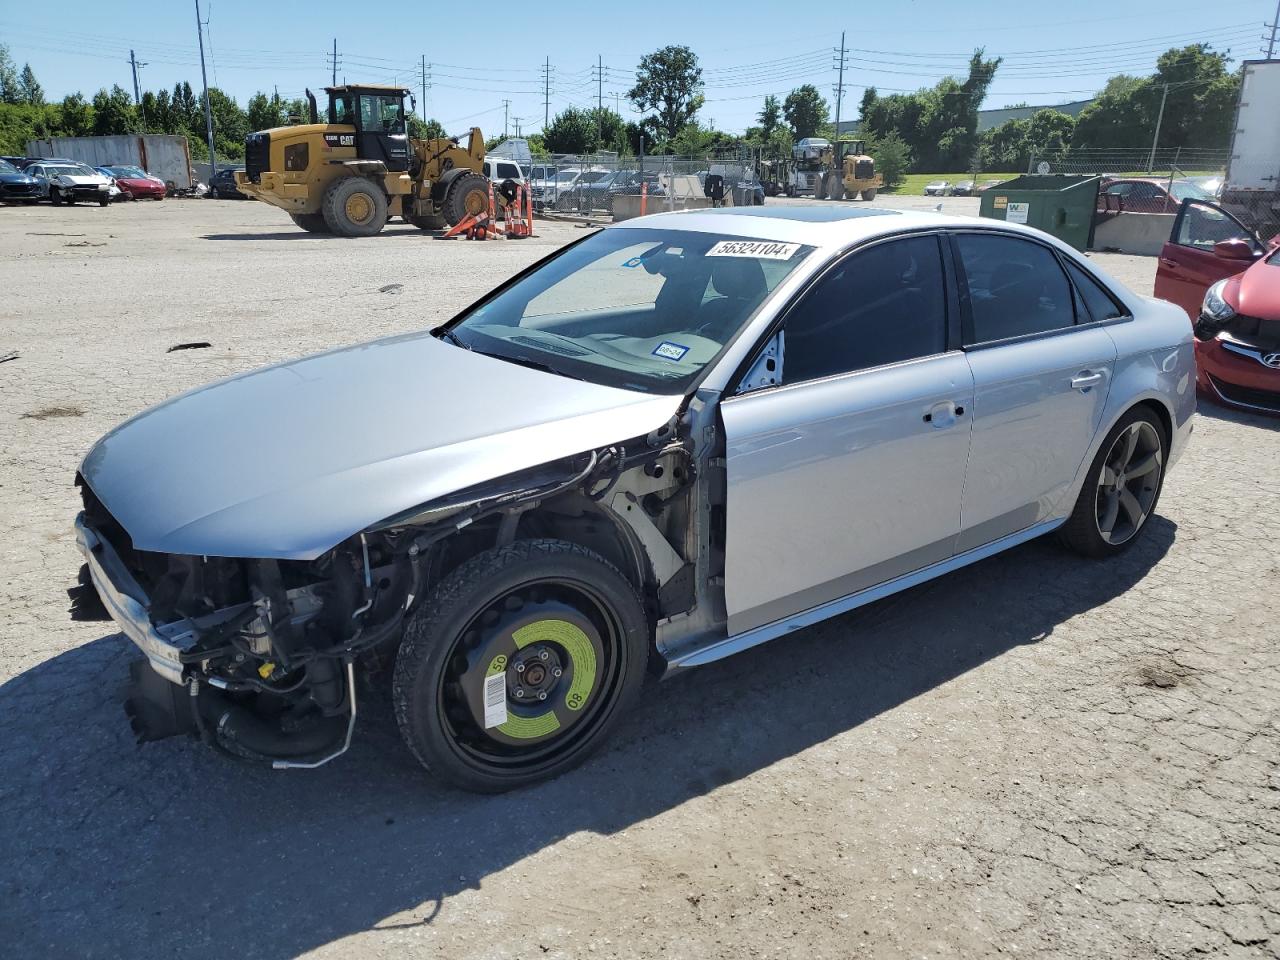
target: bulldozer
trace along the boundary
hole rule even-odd
[[[411,91],[399,86],[365,84],[328,87],[327,122],[321,122],[315,95],[307,89],[311,123],[253,132],[245,141],[245,171],[235,173],[238,190],[286,210],[296,225],[307,231],[353,237],[379,234],[390,217],[399,216],[423,230],[435,230],[489,210],[490,182],[481,171],[486,149],[480,128],[472,128],[464,146],[458,138],[413,139],[407,135],[405,101]]]
[[[818,172],[814,178],[814,199],[861,199],[867,201],[873,200],[883,183],[883,178],[875,172],[875,160],[865,153],[865,140],[849,140],[826,146],[820,153]]]

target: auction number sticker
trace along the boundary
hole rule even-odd
[[[507,722],[508,716],[506,700],[506,680],[505,673],[500,671],[489,675],[485,678],[483,691],[484,697],[484,725],[486,729],[500,726]]]
[[[668,341],[662,341],[651,353],[655,356],[674,361],[680,361],[688,351],[689,347]]]
[[[714,245],[706,255],[710,257],[744,257],[764,259],[786,260],[791,258],[799,248],[801,244],[764,241],[721,241]]]

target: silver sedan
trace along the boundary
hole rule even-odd
[[[1065,545],[1090,558],[1116,555],[1142,537],[1168,471],[1187,443],[1195,401],[1192,329],[1178,308],[1131,293],[1056,239],[1018,225],[938,215],[819,205],[689,212],[641,218],[589,235],[494,291],[440,329],[394,337],[244,374],[173,399],[117,427],[90,450],[79,471],[85,505],[76,527],[90,576],[117,623],[141,651],[127,708],[143,740],[192,731],[277,767],[320,765],[344,752],[357,725],[357,672],[393,663],[392,698],[406,744],[436,776],[470,790],[501,791],[565,771],[598,746],[651,676],[714,661],[1055,531]]]

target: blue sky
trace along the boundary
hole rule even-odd
[[[421,63],[425,56],[431,82],[425,107],[453,133],[477,123],[489,134],[502,132],[505,100],[509,130],[520,117],[525,133],[540,129],[544,117],[542,67],[550,58],[550,114],[570,105],[594,106],[598,93],[632,117],[625,95],[640,55],[669,43],[687,44],[701,57],[707,101],[700,118],[733,132],[752,124],[764,96],[808,82],[817,84],[834,108],[835,53],[842,27],[849,30],[844,118],[854,118],[864,85],[874,85],[883,92],[915,89],[962,70],[975,45],[1004,58],[985,107],[1018,103],[1049,104],[1086,98],[1116,72],[1147,73],[1167,47],[1204,40],[1240,59],[1261,56],[1263,25],[1274,13],[1274,0],[1241,0],[1221,7],[1171,0],[1173,6],[1136,9],[1101,0],[1080,0],[1070,5],[927,1],[878,3],[840,17],[838,3],[789,8],[776,2],[704,2],[694,5],[557,3],[520,6],[527,14],[502,15],[500,6],[417,4],[384,5],[381,15],[346,2],[264,3],[259,0],[201,0],[210,80],[243,102],[258,89],[295,97],[329,83],[332,43],[337,33],[339,81],[401,82],[414,88],[421,108]],[[54,6],[6,4],[0,11],[0,37],[18,63],[30,62],[49,99],[117,83],[131,90],[129,49],[147,65],[139,71],[142,88],[159,89],[184,79],[200,87],[194,2],[119,4],[63,0]],[[476,35],[478,25],[509,22],[514,40],[468,48],[459,38]],[[432,19],[427,11],[454,10],[460,15],[453,23]],[[603,84],[596,83],[596,63],[603,63]]]

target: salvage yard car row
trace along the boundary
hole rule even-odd
[[[75,160],[60,158],[0,158],[0,202],[34,204],[46,199],[55,206],[80,202],[97,202],[101,207],[118,200],[145,199],[163,200],[169,191],[165,182],[134,165],[117,165],[93,167]]]

